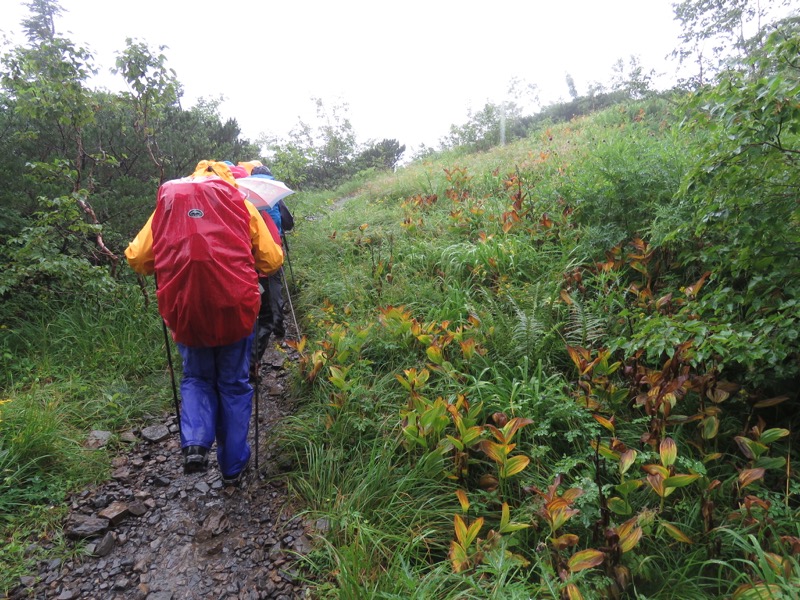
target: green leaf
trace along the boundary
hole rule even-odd
[[[684,487],[690,484],[699,478],[701,476],[698,474],[680,474],[669,477],[664,480],[664,486],[666,487],[677,488]]]
[[[593,549],[588,549],[576,553],[569,559],[568,564],[570,572],[574,573],[600,565],[604,561],[605,555],[603,552]]]
[[[790,435],[789,430],[781,428],[773,428],[765,431],[759,436],[759,441],[763,444],[769,444],[783,437]]]

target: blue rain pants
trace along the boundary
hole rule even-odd
[[[182,399],[181,422],[181,447],[196,445],[210,449],[216,438],[218,463],[223,477],[234,477],[244,468],[250,457],[251,451],[247,438],[252,407],[253,389],[249,382],[249,362],[254,336],[252,334],[230,345],[207,348],[192,348],[178,343],[177,347],[183,359],[183,376],[180,386]]]

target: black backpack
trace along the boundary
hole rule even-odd
[[[280,212],[281,224],[281,229],[285,232],[291,231],[294,226],[294,221],[293,216],[286,205],[282,200],[278,200],[278,207]]]

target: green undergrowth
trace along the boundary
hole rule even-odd
[[[171,404],[170,386],[163,346],[164,340],[157,313],[144,305],[137,286],[120,286],[111,298],[74,303],[67,298],[51,297],[47,303],[23,297],[4,305],[0,347],[4,357],[2,370],[3,394],[0,398],[0,535],[3,541],[0,547],[0,590],[10,590],[17,585],[20,575],[28,574],[35,561],[55,554],[65,557],[77,549],[63,539],[60,528],[67,494],[109,477],[110,455],[119,448],[118,434],[163,413]],[[89,449],[85,443],[92,429],[112,432],[110,443],[102,449]],[[47,551],[38,542],[46,540],[51,549]]]
[[[798,481],[793,469],[797,378],[797,297],[787,263],[779,266],[780,291],[757,299],[747,288],[766,285],[755,262],[747,274],[722,269],[708,240],[726,239],[722,231],[710,228],[707,213],[688,211],[696,169],[710,143],[706,132],[692,133],[680,125],[685,107],[659,100],[627,105],[533,132],[530,138],[483,154],[446,154],[364,182],[357,190],[300,197],[295,210],[306,216],[289,238],[295,278],[294,306],[302,318],[293,388],[303,404],[273,435],[297,461],[289,480],[322,532],[317,549],[304,559],[304,573],[319,598],[790,598],[797,594],[799,542],[796,521]],[[757,235],[733,226],[727,244],[752,244]],[[786,326],[758,333],[763,322]]]

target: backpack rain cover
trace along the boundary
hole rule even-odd
[[[158,284],[157,297],[159,311],[177,342],[192,347],[213,347],[231,344],[252,333],[259,308],[260,300],[249,226],[251,216],[244,202],[244,195],[232,185],[217,177],[187,178],[165,182],[159,189],[157,204],[152,223],[155,270]]]

